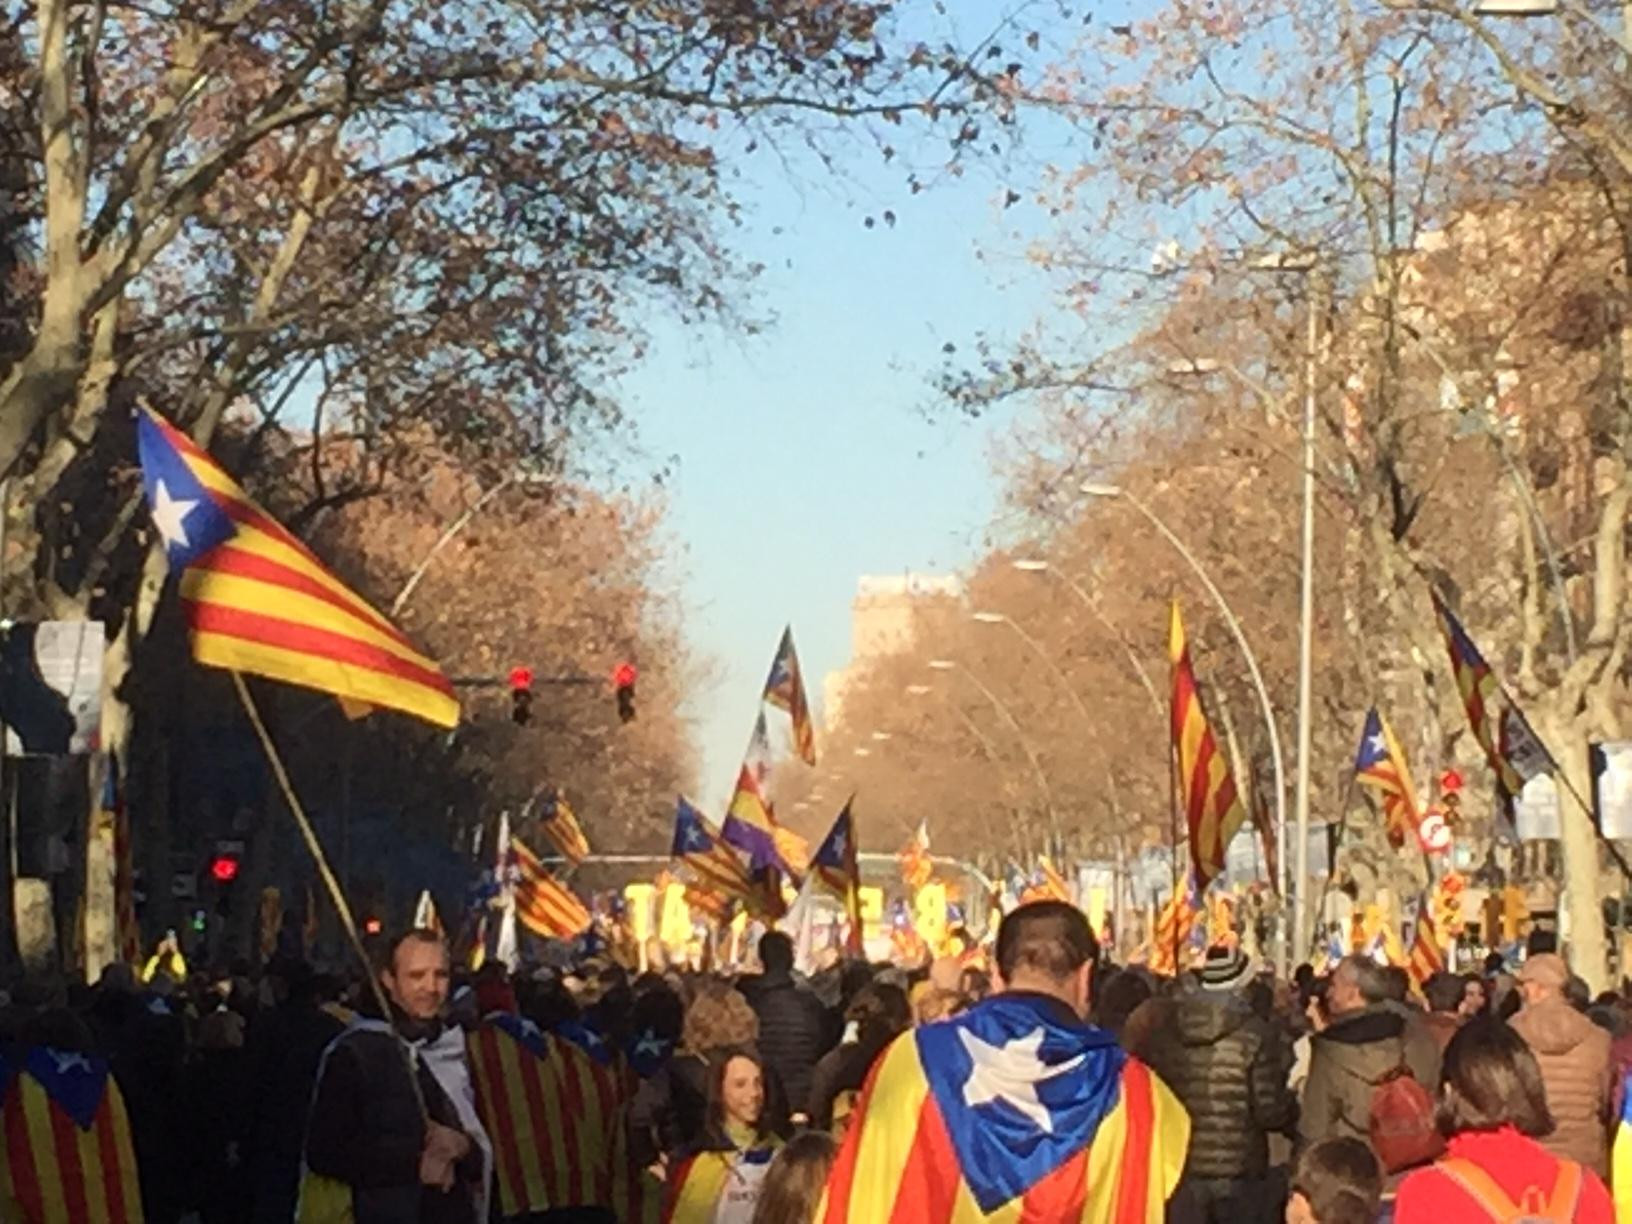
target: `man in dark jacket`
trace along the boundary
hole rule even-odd
[[[1348,1137],[1370,1142],[1370,1107],[1377,1087],[1402,1065],[1432,1094],[1438,1085],[1441,1054],[1422,1019],[1407,1014],[1405,1007],[1391,999],[1388,978],[1379,965],[1364,956],[1348,956],[1339,963],[1329,979],[1325,1004],[1326,1025],[1312,1038],[1309,1074],[1303,1089],[1299,1126],[1301,1140],[1307,1145],[1329,1138]]]
[[[380,976],[390,1003],[390,1020],[361,1019],[332,1043],[323,1058],[306,1133],[305,1164],[322,1183],[309,1178],[301,1193],[316,1194],[337,1185],[349,1190],[354,1224],[482,1224],[486,1220],[487,1140],[478,1120],[460,1031],[444,1028],[441,1015],[448,993],[448,952],[439,934],[415,929],[393,941]]]
[[[1194,1218],[1214,1224],[1241,1224],[1278,1219],[1286,1192],[1269,1177],[1268,1134],[1290,1129],[1297,1109],[1286,1083],[1291,1051],[1283,1034],[1251,1009],[1243,992],[1250,979],[1249,963],[1239,948],[1216,947],[1209,949],[1198,980],[1175,997],[1142,1004],[1163,1013],[1136,1054],[1150,1065],[1189,1111],[1192,1130],[1178,1201],[1189,1205]]]
[[[773,1069],[780,1078],[790,1110],[795,1115],[809,1116],[812,1072],[818,1060],[834,1045],[837,1034],[828,1013],[814,994],[792,980],[793,943],[785,933],[773,931],[762,936],[757,949],[763,972],[743,979],[738,985],[759,1020],[758,1046],[768,1068]]]

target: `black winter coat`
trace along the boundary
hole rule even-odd
[[[1254,1014],[1240,993],[1193,990],[1174,999],[1154,1001],[1149,1005],[1164,1010],[1138,1054],[1172,1090],[1191,1116],[1191,1131],[1185,1178],[1226,1179],[1260,1178],[1268,1172],[1268,1133],[1289,1130],[1295,1118],[1296,1104],[1287,1084],[1291,1061],[1289,1044],[1271,1024]]]
[[[324,1056],[306,1132],[305,1162],[312,1171],[351,1186],[355,1224],[478,1224],[472,1184],[480,1181],[483,1159],[476,1148],[457,1166],[455,1186],[448,1192],[420,1185],[419,1167],[426,1131],[396,1036],[380,1029],[352,1028],[335,1040]],[[421,1064],[417,1076],[432,1121],[460,1130],[457,1111],[429,1070]]]
[[[759,1020],[758,1048],[768,1068],[775,1070],[784,1088],[789,1109],[795,1113],[809,1113],[812,1072],[818,1060],[835,1044],[838,1034],[831,1015],[812,992],[797,985],[788,974],[767,973],[743,979],[739,986]]]

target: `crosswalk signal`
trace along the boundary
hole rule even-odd
[[[635,686],[638,675],[637,670],[631,663],[622,662],[614,669],[613,680],[619,718],[624,724],[633,721],[636,716],[635,699]]]
[[[512,704],[511,719],[518,725],[526,725],[531,719],[533,673],[530,668],[519,666],[511,669],[508,679],[511,691]]]

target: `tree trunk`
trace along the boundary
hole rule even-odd
[[[1612,984],[1601,906],[1602,876],[1598,839],[1589,814],[1571,792],[1590,803],[1591,778],[1588,754],[1588,733],[1580,718],[1561,714],[1544,704],[1537,709],[1537,727],[1559,765],[1558,783],[1564,890],[1560,905],[1567,910],[1569,925],[1569,959],[1572,970],[1586,981],[1595,995]]]

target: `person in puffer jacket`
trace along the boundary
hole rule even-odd
[[[1579,1162],[1603,1177],[1608,1173],[1608,1119],[1613,1085],[1609,1034],[1564,1000],[1563,991],[1570,974],[1564,959],[1553,953],[1541,953],[1527,958],[1518,978],[1524,1006],[1509,1022],[1530,1047],[1540,1067],[1547,1105],[1556,1127],[1539,1141],[1554,1155]]]
[[[1243,992],[1251,978],[1248,960],[1239,949],[1217,946],[1209,949],[1196,982],[1186,985],[1178,995],[1140,1004],[1156,1012],[1135,1054],[1150,1065],[1190,1113],[1192,1130],[1183,1177],[1173,1203],[1184,1219],[1219,1224],[1246,1224],[1279,1220],[1286,1187],[1270,1173],[1267,1135],[1292,1128],[1297,1106],[1287,1086],[1291,1055],[1284,1034],[1252,1010]]]
[[[1300,1139],[1305,1146],[1329,1138],[1348,1137],[1370,1142],[1369,1123],[1372,1100],[1378,1086],[1402,1064],[1431,1095],[1439,1083],[1441,1054],[1429,1031],[1390,998],[1389,981],[1379,965],[1362,956],[1348,956],[1332,972],[1325,999],[1326,1024],[1312,1037],[1309,1075],[1303,1087],[1299,1120]]]

